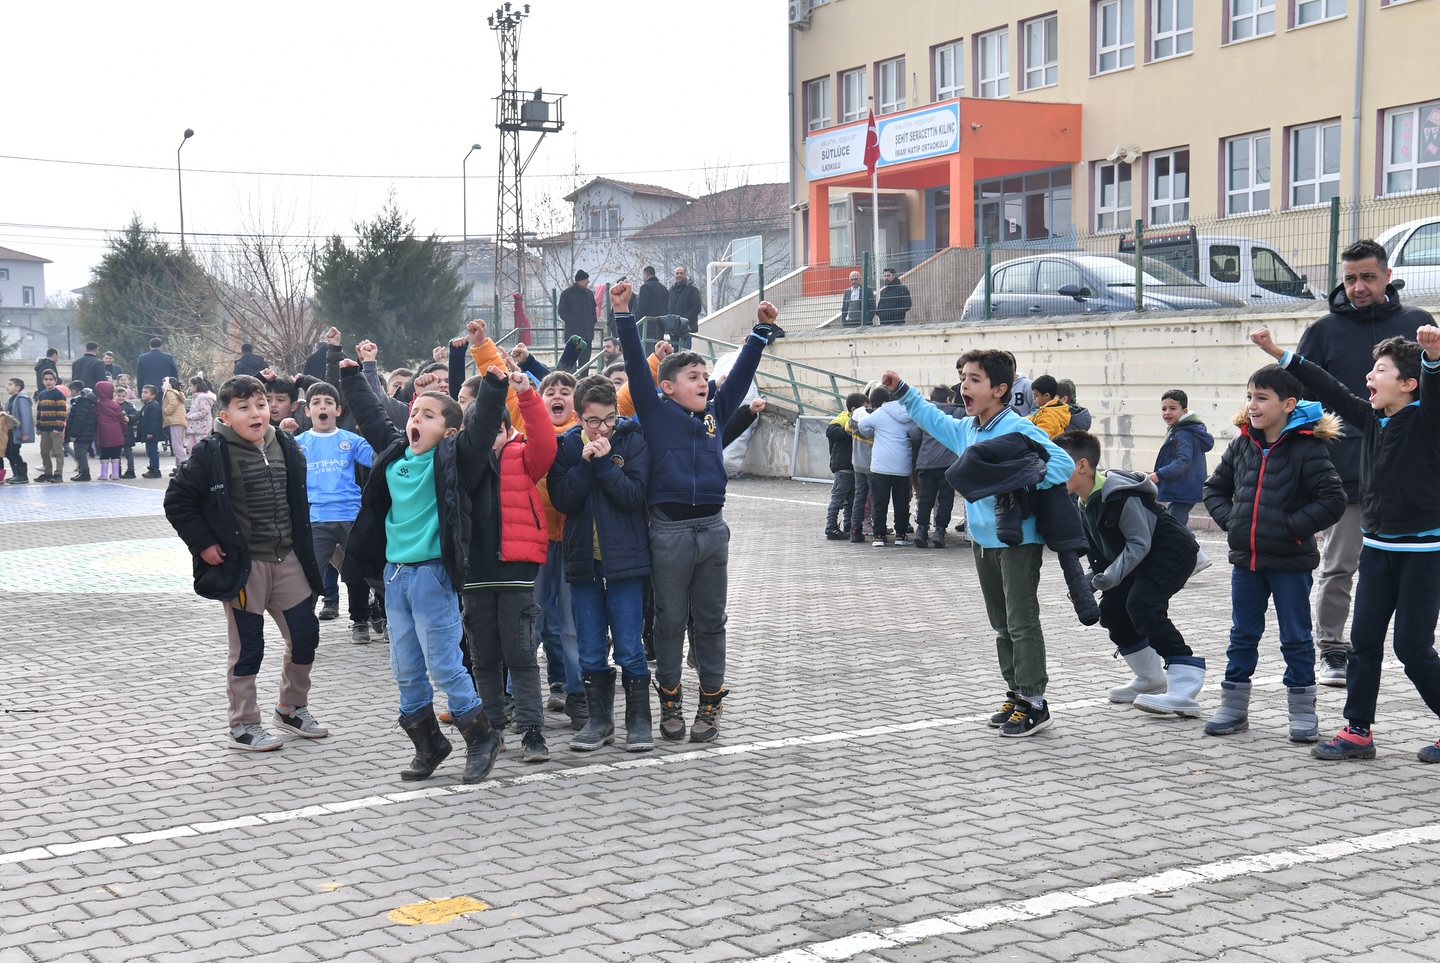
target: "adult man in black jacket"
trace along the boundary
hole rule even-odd
[[[1342,283],[1329,295],[1330,312],[1311,324],[1300,338],[1295,352],[1322,368],[1362,398],[1367,394],[1365,379],[1372,366],[1372,349],[1376,343],[1397,336],[1413,339],[1419,326],[1435,323],[1432,317],[1421,309],[1402,306],[1397,289],[1388,283],[1391,275],[1386,250],[1372,240],[1360,240],[1341,253]],[[1362,453],[1361,426],[1344,422],[1341,436],[1330,443],[1331,459],[1345,488],[1347,504],[1343,517],[1325,532],[1315,603],[1315,623],[1318,658],[1317,680],[1320,684],[1341,687],[1346,685],[1346,664],[1349,645],[1345,628],[1350,609],[1352,588],[1361,549],[1361,519],[1359,485]]]
[[[164,378],[171,377],[179,381],[179,374],[174,357],[163,349],[163,341],[156,336],[148,342],[148,350],[140,355],[136,362],[136,382],[137,390],[151,384],[158,389],[162,388]]]
[[[590,346],[595,338],[597,311],[593,293],[589,288],[589,274],[582,269],[576,272],[574,282],[561,293],[558,305],[558,312],[563,325],[566,340],[579,335],[587,344],[581,352],[578,365],[583,366],[589,359],[591,352]]]
[[[104,364],[98,356],[98,342],[91,341],[86,344],[85,354],[75,360],[72,365],[72,381],[81,381],[88,388],[93,390],[98,382],[107,378],[108,374]]]
[[[883,325],[905,324],[907,312],[912,308],[912,300],[908,287],[901,283],[894,268],[886,268],[883,273],[884,284],[880,290],[877,308],[878,323]]]
[[[641,328],[643,341],[647,350],[653,350],[655,341],[659,336],[659,322],[645,326],[643,319],[661,317],[669,312],[669,292],[663,283],[659,281],[654,267],[646,265],[642,271],[643,282],[636,291],[633,303],[633,312]]]
[[[850,285],[842,294],[841,323],[846,326],[865,326],[870,325],[876,314],[876,302],[874,292],[869,286],[862,286],[860,272],[852,271],[849,279]]]
[[[691,332],[698,331],[698,320],[703,309],[701,294],[689,279],[686,268],[682,266],[674,269],[674,283],[668,294],[668,313],[685,318]],[[684,346],[688,347],[688,337]]]
[[[269,367],[269,363],[261,356],[254,353],[254,346],[247,342],[241,345],[241,356],[234,362],[233,375],[249,375],[253,377],[259,377],[261,371]]]

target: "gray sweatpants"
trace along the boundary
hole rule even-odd
[[[726,605],[728,586],[728,547],[730,532],[722,513],[694,520],[672,521],[652,510],[649,514],[650,540],[655,617],[653,637],[657,657],[656,682],[668,689],[680,684],[684,639],[689,618],[693,616],[694,628],[691,640],[700,685],[706,692],[717,692],[724,686],[726,659]]]
[[[1361,510],[1359,504],[1348,504],[1340,520],[1325,531],[1315,603],[1315,641],[1319,656],[1335,653],[1346,654],[1350,648],[1345,629],[1351,606],[1352,590],[1362,547]]]

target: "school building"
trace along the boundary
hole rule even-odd
[[[880,259],[914,264],[921,253],[994,241],[1066,246],[1077,236],[1123,231],[1139,218],[1154,226],[1224,218],[1237,234],[1253,234],[1255,221],[1291,211],[1328,215],[1329,200],[1402,199],[1440,190],[1440,72],[1432,69],[1434,38],[1440,35],[1439,0],[911,0],[790,0],[792,245],[796,264],[855,264],[873,247],[873,217],[880,217]],[[870,179],[863,165],[867,113],[873,105],[880,137],[879,204],[871,204]]]

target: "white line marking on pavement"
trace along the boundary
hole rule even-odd
[[[960,935],[1004,923],[1048,917],[1062,911],[1111,904],[1127,898],[1172,892],[1203,883],[1211,883],[1300,865],[1327,862],[1359,854],[1395,849],[1409,845],[1440,842],[1440,823],[1409,829],[1392,830],[1294,850],[1257,854],[1197,865],[1186,869],[1173,869],[1140,878],[1044,895],[1017,902],[990,905],[949,916],[930,918],[876,931],[866,931],[761,958],[753,963],[822,963],[847,960],[866,952],[915,944],[934,937]]]
[[[732,498],[794,504],[805,505],[822,509],[826,508],[828,502],[791,499],[751,495],[744,495],[727,492],[727,499]]]
[[[988,720],[989,713],[882,725],[857,730],[837,731],[674,753],[663,753],[565,769],[554,769],[488,780],[477,784],[436,785],[419,789],[311,805],[302,808],[247,815],[219,821],[207,821],[155,830],[122,833],[91,840],[58,843],[0,854],[0,865],[51,860],[79,852],[103,849],[117,849],[176,838],[215,834],[235,829],[317,819],[321,817],[360,810],[374,810],[420,799],[483,791],[496,788],[584,777],[595,774],[696,761],[708,757],[747,754],[975,723]],[[1078,709],[1109,705],[1106,699],[1088,699],[1056,705],[1057,709]]]

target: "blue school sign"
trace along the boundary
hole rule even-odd
[[[950,103],[877,118],[880,158],[876,167],[881,168],[958,152],[960,143],[959,103]],[[809,182],[864,172],[864,152],[867,129],[866,121],[845,127],[818,133],[808,138],[806,144],[806,175]]]

